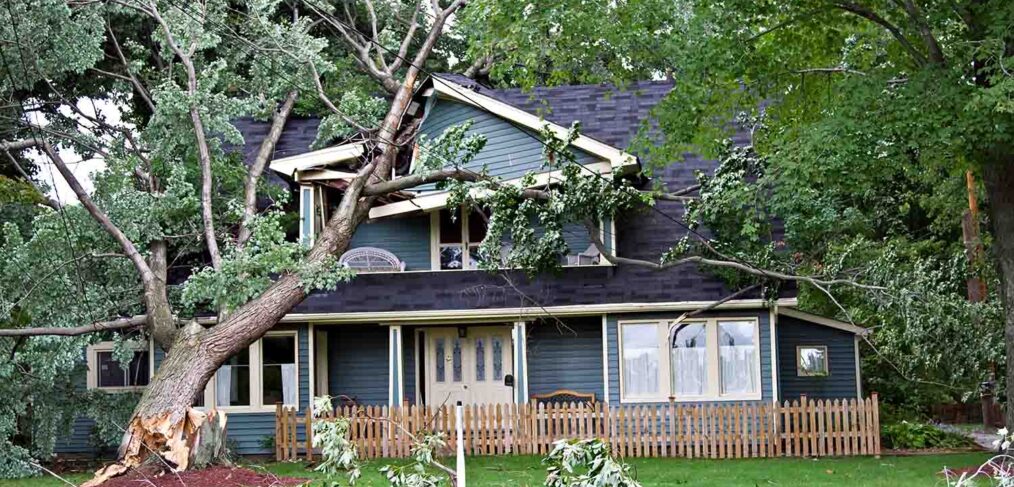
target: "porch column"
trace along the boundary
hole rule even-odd
[[[514,397],[516,403],[523,404],[527,402],[528,398],[528,378],[526,332],[526,322],[515,322],[512,332],[513,350],[514,374],[515,378]]]
[[[389,328],[389,406],[400,406],[403,402],[403,379],[402,348],[402,329],[400,325],[391,325]]]

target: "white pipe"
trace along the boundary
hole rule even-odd
[[[456,407],[456,468],[456,487],[466,487],[466,479],[464,453],[463,436],[463,407],[459,401]]]

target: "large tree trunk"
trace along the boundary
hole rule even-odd
[[[118,452],[118,462],[101,469],[87,485],[97,485],[149,460],[159,462],[167,469],[178,471],[205,465],[224,452],[224,417],[216,412],[205,413],[191,408],[217,369],[229,358],[256,341],[305,298],[304,286],[296,274],[284,274],[259,296],[234,312],[223,322],[207,329],[193,321],[176,333],[165,359],[144,392],[127,427]],[[346,250],[354,230],[367,214],[368,207],[357,204],[359,197],[347,196],[349,203],[341,205],[349,210],[344,215],[340,208],[319,235],[307,259],[312,264]]]
[[[1014,426],[1014,161],[1010,154],[1005,153],[983,166],[984,182],[988,195],[994,241],[994,249],[1001,278],[1000,295],[1005,311],[1006,382],[1006,394],[1007,402],[1005,422],[1008,427]]]

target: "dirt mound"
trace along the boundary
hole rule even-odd
[[[141,486],[152,487],[271,487],[298,486],[308,483],[309,479],[286,477],[280,477],[266,471],[256,471],[245,468],[217,466],[200,470],[183,472],[179,474],[165,473],[156,468],[139,468],[122,476],[111,479],[103,484],[104,487],[137,487]]]

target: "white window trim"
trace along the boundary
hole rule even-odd
[[[761,400],[763,396],[763,376],[761,364],[762,346],[758,318],[749,317],[718,317],[705,319],[685,320],[680,323],[703,323],[707,325],[708,343],[708,383],[709,393],[697,396],[677,396],[672,393],[671,376],[671,361],[668,346],[669,335],[673,319],[651,320],[618,320],[617,339],[618,340],[620,403],[652,403],[673,401],[679,403],[739,401]],[[753,322],[756,341],[756,378],[758,386],[757,392],[746,394],[721,394],[720,389],[720,356],[718,340],[718,322]],[[655,324],[657,328],[659,351],[659,370],[661,385],[658,395],[631,396],[626,393],[624,382],[623,365],[623,325]]]
[[[442,210],[434,211],[430,213],[431,229],[431,242],[430,249],[432,270],[444,272],[447,271],[474,271],[480,269],[467,267],[470,260],[471,247],[481,244],[481,242],[472,242],[468,239],[470,211],[465,211],[459,208],[458,215],[462,225],[462,229],[461,242],[457,244],[442,244],[440,241],[440,214]],[[440,260],[441,249],[445,246],[462,246],[462,269],[441,269]]]
[[[86,350],[87,365],[88,369],[87,376],[87,389],[94,389],[109,392],[118,392],[139,391],[143,390],[146,386],[103,387],[98,386],[98,365],[97,354],[100,352],[112,352],[115,348],[115,341],[103,341],[88,346]],[[152,361],[153,359],[153,351],[147,343],[142,343],[132,347],[134,352],[148,352],[149,372],[149,382],[153,373]]]
[[[663,402],[668,401],[669,396],[667,392],[669,388],[669,367],[666,360],[667,354],[664,346],[667,342],[665,320],[636,320],[632,321],[619,321],[617,332],[619,363],[619,375],[621,403]],[[623,343],[623,330],[625,326],[642,326],[645,325],[655,325],[657,338],[656,343],[659,355],[659,392],[654,395],[644,395],[634,396],[627,394],[624,379],[623,365],[625,361],[624,354],[625,349]]]
[[[263,380],[262,339],[258,340],[249,346],[250,366],[250,392],[251,404],[242,406],[216,406],[216,377],[214,373],[209,381],[204,394],[205,410],[211,405],[214,409],[234,413],[255,413],[276,411],[276,404],[263,404]],[[299,342],[298,331],[294,330],[288,331],[273,331],[266,333],[263,337],[280,337],[290,336],[295,338],[296,396],[298,403],[300,398],[300,389]],[[288,407],[299,407],[300,404],[284,404]]]
[[[826,345],[796,345],[796,365],[797,377],[803,377],[814,378],[827,377],[831,375],[829,359],[828,348]],[[801,351],[806,348],[823,349],[824,353],[823,357],[824,359],[824,368],[827,372],[824,374],[814,374],[804,373],[802,369]]]

